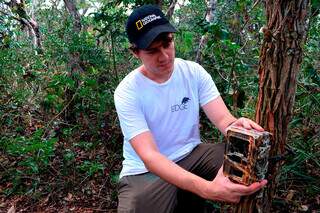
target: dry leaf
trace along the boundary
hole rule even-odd
[[[301,205],[300,209],[298,210],[305,212],[309,210],[309,207],[306,205]]]
[[[8,213],[15,213],[16,211],[14,204],[7,212]]]
[[[67,197],[64,198],[64,200],[69,202],[73,200],[72,197],[73,199],[73,195],[70,193],[68,193]]]
[[[287,193],[286,199],[287,201],[291,201],[296,191],[294,190],[289,190],[288,195]]]

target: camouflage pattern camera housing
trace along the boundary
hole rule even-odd
[[[230,178],[230,180],[240,184],[249,185],[260,180],[264,179],[267,172],[268,166],[268,160],[271,142],[270,141],[270,133],[265,131],[261,132],[254,130],[248,130],[243,128],[237,127],[230,127],[227,132],[227,143],[224,156],[224,167],[223,169],[224,175]]]

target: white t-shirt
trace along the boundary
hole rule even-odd
[[[169,159],[175,162],[183,158],[188,154],[201,142],[199,132],[199,105],[203,106],[220,95],[210,75],[197,63],[176,58],[174,64],[174,70],[170,78],[165,83],[157,83],[146,77],[137,69],[128,74],[121,82],[116,89],[114,96],[115,104],[124,138],[123,151],[123,166],[120,177],[148,172],[143,162],[131,146],[130,140],[137,135],[147,131],[151,131],[159,151]]]

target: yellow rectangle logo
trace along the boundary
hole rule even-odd
[[[136,26],[138,30],[141,30],[143,28],[143,24],[141,20],[139,20],[136,22]]]

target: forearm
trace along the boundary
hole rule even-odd
[[[219,120],[216,124],[216,126],[225,136],[227,133],[227,128],[235,122],[238,119],[234,117],[231,113],[227,113],[227,115],[226,115]]]
[[[229,111],[223,101],[221,97],[219,97],[214,100],[210,102],[203,106],[203,110],[204,110],[207,116],[214,125],[225,135],[226,135],[226,131],[228,126],[229,126],[237,120]]]
[[[157,175],[164,180],[180,188],[194,193],[204,198],[207,198],[206,191],[207,186],[209,183],[208,181],[187,171],[175,163],[168,159],[160,153],[155,151],[155,152],[150,153],[143,159],[145,164],[149,171]]]

